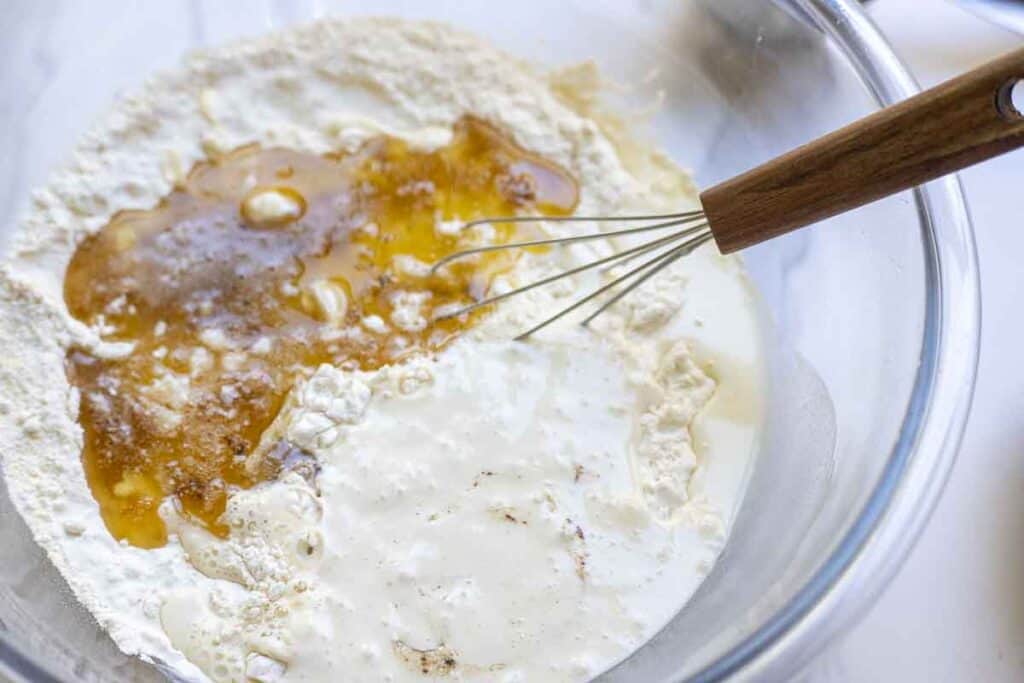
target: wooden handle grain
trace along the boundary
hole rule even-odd
[[[1024,76],[1024,48],[1006,55],[961,76],[869,116],[703,192],[700,199],[720,251],[729,253],[956,171],[1024,145],[1024,117],[1012,107],[1010,91]]]

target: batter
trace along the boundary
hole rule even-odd
[[[428,264],[463,247],[602,229],[555,222],[461,230],[463,222],[486,215],[619,215],[694,209],[697,195],[689,179],[656,150],[644,151],[586,111],[571,84],[592,80],[543,75],[471,36],[440,24],[366,19],[324,22],[200,53],[117,104],[35,199],[0,276],[0,442],[10,494],[35,536],[80,599],[123,650],[195,681],[584,681],[636,650],[686,604],[724,544],[756,445],[760,414],[760,343],[753,300],[739,262],[706,247],[671,267],[586,328],[559,323],[525,343],[509,340],[615,274],[590,272],[467,316],[436,321],[445,311],[611,253],[622,246],[602,241],[467,260],[431,276]]]

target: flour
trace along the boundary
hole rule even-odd
[[[631,147],[601,126],[587,97],[572,99],[571,76],[550,87],[542,75],[474,38],[438,24],[365,19],[330,21],[200,53],[119,102],[33,200],[0,278],[0,447],[11,496],[38,541],[79,598],[124,652],[169,666],[186,680],[423,680],[424,674],[461,680],[586,680],[642,644],[686,602],[721,549],[756,438],[757,410],[740,422],[715,408],[714,396],[756,384],[759,353],[753,305],[738,263],[703,249],[660,275],[597,322],[593,334],[557,326],[526,346],[509,339],[601,282],[593,272],[511,299],[435,359],[419,358],[371,373],[324,366],[295,388],[259,448],[284,440],[314,457],[321,472],[290,470],[274,483],[233,494],[223,520],[232,531],[224,541],[181,519],[169,502],[160,510],[172,533],[167,546],[147,551],[117,542],[107,533],[82,471],[77,392],[65,380],[63,358],[72,344],[111,358],[131,351],[70,317],[62,300],[63,274],[77,243],[121,210],[154,206],[198,160],[254,142],[316,152],[353,148],[382,130],[428,149],[444,143],[456,118],[469,111],[510,132],[519,144],[567,168],[580,182],[580,215],[694,208],[692,184],[657,152]],[[491,285],[495,293],[569,268],[623,246],[595,242],[523,257]],[[145,393],[171,429],[192,376],[216,360],[201,346],[192,353],[190,372],[164,377]],[[372,315],[339,336],[423,329],[422,300],[411,294],[399,301],[389,321]],[[268,339],[243,348],[213,329],[204,339],[224,363],[272,350]],[[344,291],[325,282],[311,288],[319,313],[326,320],[343,320],[348,304]],[[285,196],[255,194],[250,210],[269,222],[301,210]],[[561,236],[601,226],[540,222],[543,235]],[[435,229],[448,235],[458,226],[439,222]]]
[[[243,204],[243,209],[247,215],[257,223],[265,223],[282,222],[295,219],[301,215],[302,207],[297,200],[277,190],[267,190],[259,192],[248,197]]]

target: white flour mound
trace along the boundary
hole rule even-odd
[[[513,299],[435,359],[419,359],[369,374],[324,367],[292,393],[291,408],[274,426],[320,460],[318,491],[296,475],[232,496],[225,516],[233,534],[222,542],[164,509],[172,535],[166,547],[147,551],[114,541],[104,526],[81,469],[77,394],[64,378],[64,351],[74,343],[101,355],[125,352],[69,316],[62,299],[63,273],[77,243],[123,209],[152,207],[204,154],[255,142],[318,152],[354,147],[382,131],[428,147],[445,142],[457,118],[471,112],[510,132],[519,144],[567,168],[581,183],[580,215],[692,209],[697,199],[688,179],[654,152],[630,163],[596,121],[536,72],[477,39],[439,24],[368,19],[325,22],[197,54],[119,103],[81,143],[70,162],[36,195],[0,277],[0,447],[10,495],[38,541],[79,598],[124,652],[167,664],[186,680],[421,680],[446,676],[459,680],[587,680],[641,645],[683,605],[706,574],[724,541],[756,440],[759,338],[751,299],[739,263],[704,249],[667,270],[604,317],[593,334],[561,326],[526,346],[505,341],[598,283],[595,273]],[[593,243],[526,257],[493,288],[509,287],[611,252],[613,245]],[[552,236],[599,226],[543,224]],[[398,326],[421,325],[411,301]]]

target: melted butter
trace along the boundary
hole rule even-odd
[[[451,143],[434,151],[418,151],[399,139],[383,136],[372,139],[353,154],[319,156],[281,148],[244,147],[219,159],[197,163],[183,184],[151,210],[118,212],[106,227],[80,244],[66,272],[64,296],[72,316],[99,329],[106,340],[132,343],[132,352],[120,359],[103,359],[77,348],[68,352],[68,378],[81,390],[80,421],[84,431],[83,463],[89,483],[110,533],[139,547],[162,547],[168,534],[157,508],[169,496],[181,512],[220,536],[228,534],[220,520],[229,492],[274,478],[298,455],[276,446],[256,469],[246,463],[295,382],[323,363],[371,369],[399,361],[408,354],[438,350],[474,322],[474,316],[429,323],[437,307],[467,303],[483,292],[490,277],[509,266],[508,256],[494,254],[455,264],[441,276],[429,277],[407,263],[428,264],[465,245],[466,237],[437,230],[438,222],[533,211],[561,216],[572,211],[578,198],[575,182],[563,169],[522,149],[487,123],[466,116],[455,125]],[[421,303],[416,325],[398,314],[411,298]],[[512,226],[495,226],[494,242],[512,238]]]

